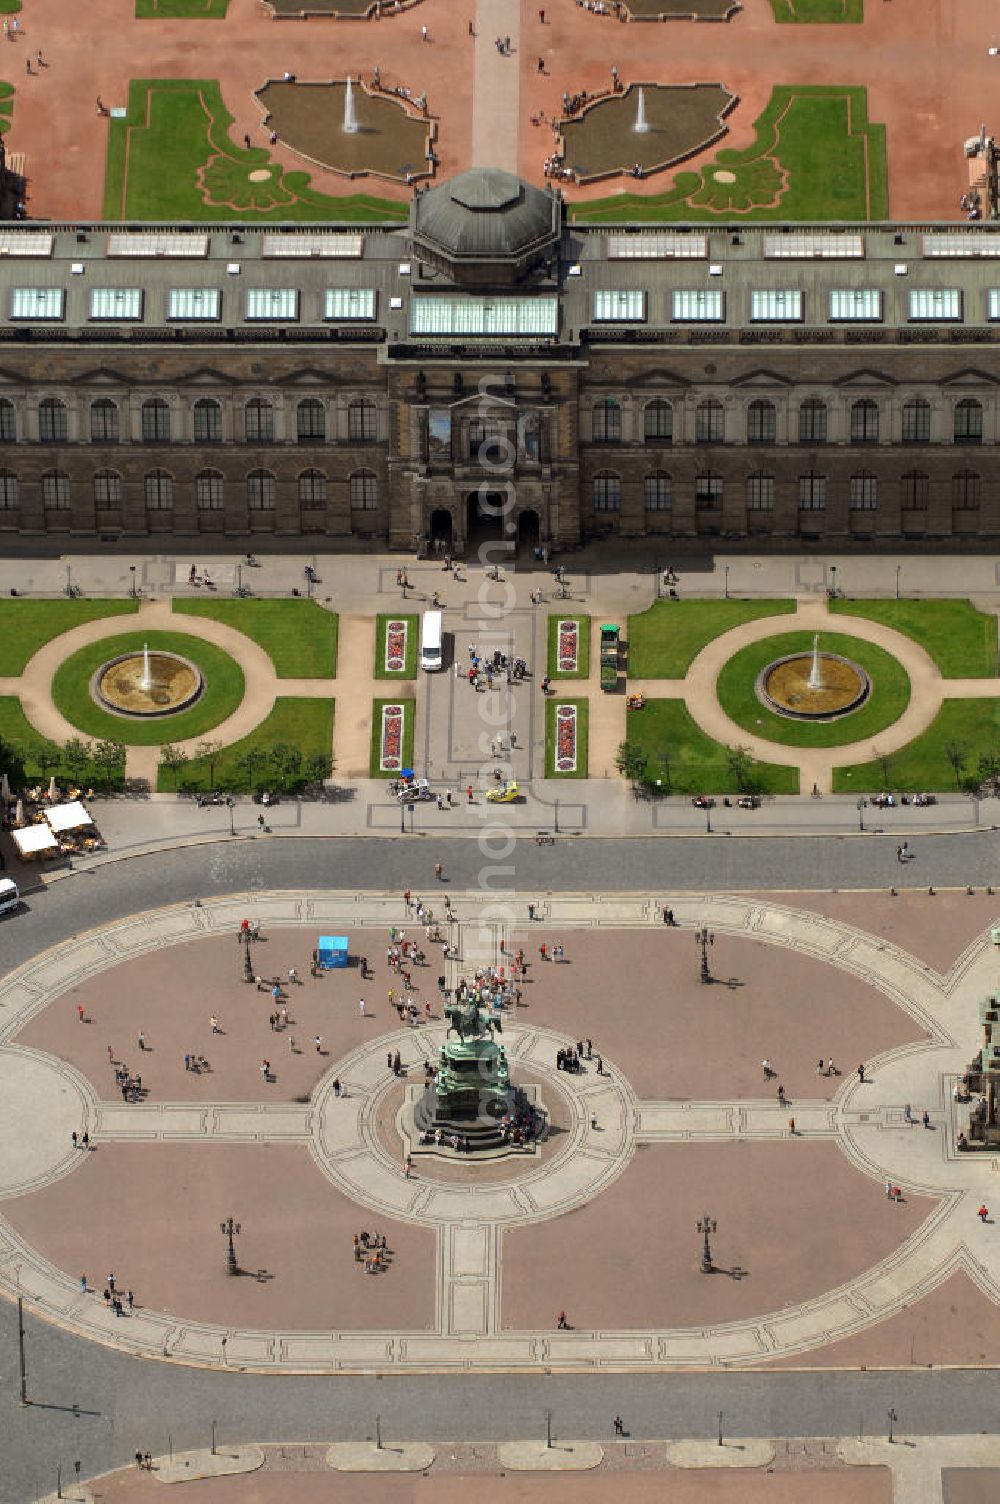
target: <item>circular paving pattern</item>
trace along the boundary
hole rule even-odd
[[[12,1039],[61,998],[60,1026],[77,1044],[90,1038],[77,1021],[75,996],[95,979],[110,993],[109,970],[214,934],[227,962],[230,938],[248,908],[261,919],[276,962],[284,934],[357,931],[359,921],[382,933],[401,918],[399,898],[324,893],[234,897],[135,916],[59,946],[0,982],[0,1278],[9,1291],[16,1263],[23,1293],[41,1314],[135,1354],[272,1371],[398,1371],[469,1363],[504,1368],[748,1364],[807,1353],[892,1316],[964,1267],[992,1294],[1000,1294],[1000,1253],[971,1210],[991,1190],[991,1157],[957,1153],[950,1085],[976,1047],[979,996],[995,982],[995,953],[986,936],[975,939],[945,978],[887,941],[822,915],[752,898],[676,896],[672,905],[681,928],[710,924],[719,947],[749,940],[787,954],[782,974],[790,980],[801,957],[876,988],[923,1032],[869,1057],[867,1079],[838,1078],[833,1097],[799,1091],[792,1141],[785,1107],[766,1094],[738,1100],[639,1099],[613,1058],[577,1077],[555,1071],[556,1050],[572,1038],[566,1031],[512,1020],[504,1031],[513,1074],[539,1081],[566,1132],[548,1155],[526,1156],[510,1179],[407,1177],[379,1116],[398,1084],[385,1065],[395,1049],[415,1082],[444,1037],[442,1024],[363,1037],[367,1024],[353,1017],[363,1042],[324,1061],[318,1087],[299,1096],[292,1081],[256,1100],[213,1100],[211,1072],[201,1083],[184,1073],[185,1101],[103,1101],[72,1066]],[[196,1158],[224,1153],[243,1175],[266,1150],[271,1196],[303,1149],[359,1225],[388,1225],[403,1256],[402,1277],[383,1287],[360,1272],[357,1302],[378,1294],[374,1310],[395,1311],[408,1269],[428,1268],[412,1238],[436,1239],[436,1318],[425,1328],[389,1315],[390,1330],[261,1330],[254,1324],[221,1325],[139,1307],[128,1322],[116,1322],[93,1295],[81,1292],[74,1259],[36,1252],[32,1239],[16,1231],[21,1206],[38,1205],[54,1182],[92,1186],[98,1164],[107,1189],[122,1165],[141,1182],[145,1155],[169,1154],[187,1200]],[[814,1142],[840,1198],[849,1195],[867,1247],[879,1250],[867,1267],[840,1263],[844,1276],[824,1293],[814,1293],[802,1266],[784,1304],[759,1307],[768,1274],[757,1259],[756,1281],[728,1283],[711,1299],[686,1240],[668,1256],[673,1281],[693,1280],[688,1325],[674,1327],[616,1303],[613,1264],[600,1266],[603,1317],[594,1330],[547,1331],[547,1268],[586,1269],[601,1238],[623,1255],[622,1233],[643,1226],[671,1190],[670,1162],[696,1156],[699,1203],[713,1186],[713,1144],[747,1145],[780,1197]],[[550,899],[545,930],[567,936],[567,965],[542,968],[542,1004],[554,985],[575,996],[585,984],[594,924],[626,927],[630,947],[665,942],[659,912],[648,896],[617,899],[613,917],[588,897]],[[695,995],[720,1018],[717,1079],[726,1088],[725,1016],[755,1003],[719,986]],[[224,1029],[239,1031],[245,1010],[267,1007],[252,988],[226,993]],[[908,1101],[933,1105],[935,1132],[909,1129],[902,1110]],[[313,999],[337,1010],[352,983],[340,991],[292,989],[292,1009]],[[455,895],[464,922],[496,911],[488,895]],[[903,1188],[906,1205],[883,1218],[885,1179]],[[87,1128],[97,1155],[73,1150],[69,1135]],[[251,1280],[255,1310],[268,1311],[267,1286]],[[556,1234],[561,1251],[554,1266],[539,1242]],[[104,1204],[83,1200],[82,1223]],[[502,1275],[509,1267],[512,1289],[504,1296]],[[156,1046],[148,1067],[156,1081]]]

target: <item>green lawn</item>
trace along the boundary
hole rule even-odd
[[[377,615],[374,672],[374,678],[392,680],[413,679],[417,676],[417,660],[419,648],[420,620],[417,615],[411,614],[390,613]],[[399,671],[388,671],[385,667],[385,646],[386,626],[389,621],[404,621],[407,627],[406,644],[403,669]]]
[[[0,603],[0,676],[19,676],[32,656],[48,641],[77,626],[95,619],[133,613],[138,609],[138,600],[61,599],[53,600],[2,599]]]
[[[864,18],[863,0],[770,0],[771,8],[777,23],[861,24]]]
[[[244,634],[258,644],[270,657],[278,678],[332,678],[336,675],[338,616],[311,602],[299,599],[285,600],[234,600],[196,599],[174,601],[173,612],[213,619]]]
[[[131,81],[126,117],[109,121],[103,215],[108,220],[186,221],[269,220],[273,222],[360,221],[399,223],[405,216],[399,204],[362,194],[334,198],[311,190],[307,172],[286,172],[264,146],[248,150],[236,145],[229,134],[234,120],[223,101],[217,80],[139,79]],[[250,173],[267,169],[271,175],[263,182],[251,182]]]
[[[833,792],[859,794],[890,788],[895,791],[956,791],[962,777],[975,774],[980,756],[991,756],[994,762],[1000,762],[1000,699],[968,700],[943,700],[940,710],[926,731],[888,757],[888,779],[879,759],[834,769]],[[949,745],[960,751],[959,779],[945,750]]]
[[[174,18],[197,19],[225,19],[229,0],[135,0],[135,18],[170,19]]]
[[[968,600],[860,600],[838,599],[830,602],[830,610],[834,613],[864,617],[900,632],[916,641],[931,656],[944,678],[995,677],[998,671],[998,645],[997,616],[977,611]]]
[[[722,147],[703,170],[677,172],[672,189],[653,196],[621,194],[570,207],[570,218],[583,222],[694,221],[741,219],[768,221],[869,221],[889,218],[885,126],[868,122],[866,90],[861,87],[782,85],[773,87],[767,107],[754,123],[755,142],[744,150]],[[720,183],[714,174],[721,168],[736,181]]]
[[[588,777],[588,753],[589,703],[587,699],[569,699],[559,695],[546,698],[545,778],[566,779],[581,779]],[[577,766],[575,771],[563,772],[555,767],[556,744],[555,735],[556,708],[560,705],[574,705],[577,709]]]
[[[548,616],[547,643],[547,676],[553,679],[570,680],[584,680],[589,677],[590,667],[590,648],[591,618],[587,615],[581,615],[574,613],[561,613]],[[558,664],[558,624],[560,620],[575,620],[578,624],[578,670],[574,672],[560,671]]]
[[[904,711],[910,698],[910,680],[901,665],[889,654],[867,642],[844,634],[821,634],[821,650],[846,656],[865,668],[871,680],[871,692],[865,704],[855,712],[830,722],[799,721],[770,712],[758,699],[754,687],[758,672],[773,660],[798,652],[811,652],[814,634],[799,631],[768,638],[740,650],[724,666],[717,681],[718,699],[727,713],[737,724],[752,733],[786,745],[804,747],[833,747],[871,737],[895,722]]]
[[[380,768],[381,745],[382,707],[391,704],[401,704],[404,708],[402,749],[401,766],[406,767],[413,767],[415,701],[398,697],[391,699],[375,699],[372,703],[372,721],[369,777],[389,779],[398,777],[398,770],[386,771]]]
[[[273,785],[265,762],[254,771],[252,785],[250,769],[240,764],[250,750],[266,754],[276,746],[292,747],[301,753],[303,767],[312,756],[329,755],[332,743],[334,701],[279,696],[269,715],[253,732],[222,750],[215,761],[213,778],[207,758],[193,758],[178,771],[177,786],[185,790],[207,790],[210,786],[236,794]],[[158,790],[169,791],[174,789],[174,776],[161,765],[157,780]]]
[[[708,642],[734,627],[765,617],[792,613],[796,609],[794,600],[775,599],[756,602],[741,600],[662,600],[655,603],[646,611],[627,619],[629,677],[678,679],[683,678],[695,657]]]
[[[647,754],[646,781],[655,786],[660,779],[662,792],[677,794],[737,794],[739,790],[735,775],[727,763],[726,748],[705,734],[695,723],[682,699],[652,699],[642,709],[627,712],[626,739],[640,746]],[[753,772],[762,792],[774,794],[796,794],[799,790],[799,776],[796,768],[754,761]]]
[[[105,638],[76,652],[60,666],[52,680],[52,696],[55,704],[68,721],[86,735],[133,745],[161,745],[203,735],[226,719],[241,703],[244,692],[244,675],[235,660],[215,646],[186,634],[159,631],[127,634]],[[147,721],[117,716],[101,709],[90,696],[90,678],[102,663],[125,652],[140,650],[145,642],[153,650],[172,651],[196,663],[202,672],[206,686],[200,699],[189,709],[174,715]]]

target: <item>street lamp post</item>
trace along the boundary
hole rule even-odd
[[[893,1429],[894,1425],[898,1420],[898,1415],[894,1408],[889,1408],[887,1413],[888,1427],[888,1432],[887,1439],[889,1443],[894,1443],[894,1438]]]
[[[712,833],[711,812],[711,805],[707,802],[705,807],[706,823],[706,833],[710,834]]]
[[[136,566],[133,564],[129,566],[130,578],[130,595],[133,599],[137,597],[136,576]]]
[[[830,567],[830,592],[833,597],[836,597],[837,585],[836,586],[837,567],[834,563]]]
[[[863,823],[864,819],[864,811],[867,800],[862,796],[857,802],[857,806],[859,817],[859,831],[863,832],[865,828]]]
[[[65,594],[72,599],[73,594],[72,573],[72,565],[66,564],[66,579]]]
[[[226,1220],[220,1223],[220,1230],[227,1240],[227,1273],[231,1276],[237,1275],[239,1270],[234,1243],[234,1236],[241,1233],[241,1224],[235,1221],[231,1215]]]
[[[717,1221],[706,1214],[697,1221],[697,1230],[703,1237],[703,1246],[701,1260],[701,1273],[712,1273],[714,1268],[710,1243],[710,1235],[715,1233],[717,1226]]]
[[[235,819],[234,815],[235,799],[231,796],[227,796],[226,803],[229,812],[230,824],[230,830],[231,836],[235,836]]]
[[[27,1406],[29,1402],[27,1392],[27,1379],[24,1324],[23,1315],[23,1297],[18,1292],[17,1301],[18,1342],[19,1380],[20,1389],[19,1402],[22,1407]]]
[[[251,958],[251,938],[249,928],[241,930],[241,937],[243,945],[243,978],[246,983],[253,983],[257,979]]]
[[[900,597],[900,592],[901,572],[903,567],[901,563],[897,563],[896,568],[895,593],[897,601]]]
[[[714,944],[714,934],[709,931],[706,926],[696,932],[695,937],[696,944],[700,951],[700,982],[705,985],[712,981],[708,958],[708,948]]]
[[[727,563],[724,567],[724,595],[725,599],[729,600],[729,585],[730,567]]]

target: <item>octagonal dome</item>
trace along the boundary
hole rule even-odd
[[[456,280],[507,283],[517,279],[548,255],[560,236],[561,200],[557,193],[535,187],[507,171],[491,168],[473,168],[442,184],[415,193],[410,216],[411,235],[417,254]]]

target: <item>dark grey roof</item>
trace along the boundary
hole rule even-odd
[[[412,224],[416,236],[457,257],[480,257],[515,256],[552,237],[558,232],[558,201],[550,192],[528,184],[509,172],[491,168],[473,168],[446,182],[415,195]]]

